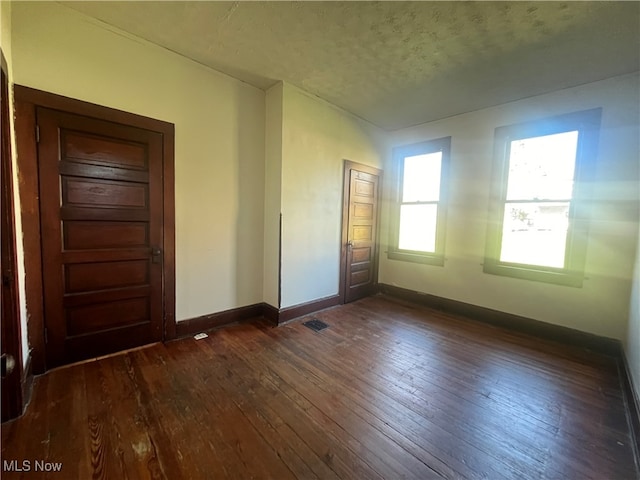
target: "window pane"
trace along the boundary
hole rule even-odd
[[[501,252],[500,261],[534,265],[564,268],[569,208],[569,202],[542,202],[540,203],[506,203],[505,208]]]
[[[571,199],[572,195],[578,134],[578,130],[556,134],[512,141],[510,145],[509,172],[507,194],[507,200],[562,199]]]
[[[441,165],[442,152],[436,152],[434,153],[412,156],[404,158],[404,173],[403,177],[402,202],[433,201],[438,201],[440,194],[440,187]]]
[[[399,241],[398,248],[404,250],[410,250],[426,252],[435,252],[437,209],[437,205],[433,204],[421,205],[401,205],[400,216]]]

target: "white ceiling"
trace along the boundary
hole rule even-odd
[[[263,89],[282,79],[345,109],[385,129],[396,129],[556,90],[640,70],[640,2],[237,2],[99,2],[61,2],[67,6]]]

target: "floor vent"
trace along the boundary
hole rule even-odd
[[[303,325],[317,332],[322,330],[328,327],[329,325],[315,318],[311,320],[303,323]]]

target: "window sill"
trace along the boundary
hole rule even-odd
[[[444,266],[444,256],[438,254],[402,251],[395,250],[387,252],[388,259],[416,263],[438,266]]]
[[[486,261],[483,268],[484,273],[496,275],[505,276],[526,280],[580,288],[583,286],[584,276],[583,274],[561,269],[546,269],[543,267],[538,267],[527,265],[496,263]]]

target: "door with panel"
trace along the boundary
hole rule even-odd
[[[162,183],[163,165],[162,134],[152,131],[99,119],[38,107],[37,122],[39,131],[38,158],[45,320],[45,336],[48,367],[97,356],[162,340],[163,329],[162,278],[163,221],[163,192]]]
[[[343,302],[347,303],[374,293],[377,284],[378,252],[378,226],[379,194],[381,171],[376,168],[345,160],[344,183],[343,234],[343,273],[341,281],[343,285]]]

